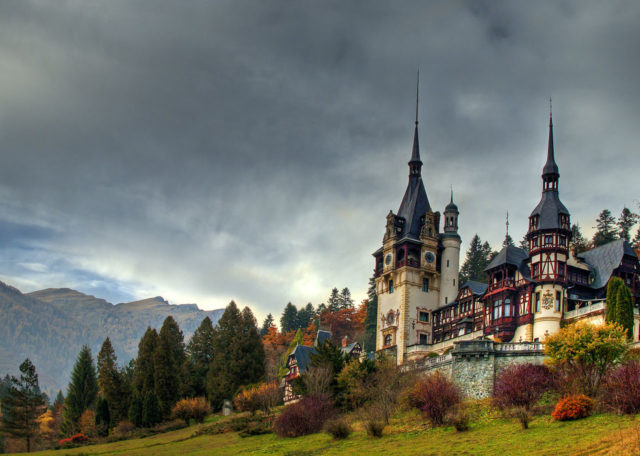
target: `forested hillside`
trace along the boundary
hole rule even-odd
[[[24,294],[15,288],[0,282],[0,332],[2,339],[0,346],[0,374],[13,373],[18,365],[28,356],[37,367],[40,377],[40,383],[44,390],[50,392],[66,388],[73,364],[82,345],[88,344],[95,355],[106,337],[110,337],[119,362],[124,364],[136,356],[138,343],[148,326],[159,328],[166,317],[172,315],[183,331],[187,340],[207,315],[215,325],[224,310],[202,311],[195,304],[171,305],[161,297],[157,297],[135,302],[113,305],[104,300],[69,289],[50,289]]]

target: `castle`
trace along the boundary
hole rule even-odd
[[[637,255],[625,240],[617,240],[577,255],[572,247],[570,213],[559,198],[559,169],[555,161],[552,119],[550,115],[547,159],[542,171],[542,193],[540,201],[530,214],[527,234],[528,250],[506,244],[485,270],[488,276],[488,284],[470,281],[459,284],[459,263],[461,239],[458,233],[459,210],[453,200],[453,191],[449,203],[441,214],[432,210],[423,181],[418,134],[417,109],[411,158],[409,162],[409,181],[397,215],[390,211],[386,218],[386,227],[382,247],[373,253],[375,260],[374,274],[378,299],[376,350],[394,356],[398,363],[422,358],[429,353],[443,353],[456,341],[483,339],[505,342],[542,342],[549,335],[558,331],[562,323],[585,319],[595,322],[604,320],[606,286],[612,275],[622,278],[631,290],[634,300],[634,341],[638,341],[640,320],[636,306],[640,303],[640,266]]]

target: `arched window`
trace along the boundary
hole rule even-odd
[[[387,334],[384,338],[384,346],[390,346],[392,343],[392,336],[391,334]]]

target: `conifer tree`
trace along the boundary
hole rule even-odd
[[[468,280],[486,283],[487,281],[487,277],[484,270],[491,260],[494,255],[490,246],[487,241],[483,244],[479,236],[475,234],[471,241],[465,260],[460,270],[460,278],[459,282],[463,284]]]
[[[111,415],[109,410],[109,406],[108,402],[104,397],[100,396],[97,401],[96,407],[95,422],[96,427],[98,434],[103,437],[108,435],[108,432],[111,425]]]
[[[606,297],[606,321],[612,323],[617,321],[617,294],[618,288],[624,285],[623,280],[617,277],[612,277],[609,281],[607,286]]]
[[[633,248],[636,249],[640,248],[640,227],[639,227],[631,243]]]
[[[515,246],[515,244],[512,237],[508,234],[506,234],[505,238],[503,241],[503,247],[510,246]]]
[[[341,305],[341,301],[338,289],[334,287],[332,290],[327,302],[327,309],[331,312],[335,312],[340,309]]]
[[[148,427],[154,426],[162,421],[162,414],[160,406],[158,399],[156,395],[153,391],[149,390],[145,395],[143,400],[142,407],[142,425]]]
[[[299,328],[298,321],[298,312],[296,306],[289,302],[286,306],[283,312],[282,316],[280,320],[280,324],[282,333],[286,333],[295,330]]]
[[[81,350],[73,369],[72,374],[65,401],[65,406],[63,416],[63,427],[66,432],[72,432],[77,429],[78,421],[83,412],[94,407],[98,391],[98,387],[96,371],[90,349],[85,345]]]
[[[618,228],[618,234],[619,238],[623,239],[630,243],[631,240],[631,230],[635,224],[638,220],[639,216],[631,211],[626,207],[624,207],[618,219],[616,224]]]
[[[600,246],[615,240],[617,239],[616,221],[608,209],[604,209],[599,215],[596,221],[596,232],[593,237],[593,243],[595,247]]]
[[[315,311],[312,304],[308,303],[307,305],[299,310],[297,316],[297,323],[298,327],[303,329],[307,327],[311,322],[315,315]]]
[[[350,290],[346,287],[340,292],[339,301],[339,309],[353,308],[354,304],[354,302],[351,296],[351,294]]]
[[[134,392],[128,414],[129,421],[137,427],[141,426],[143,423],[143,399],[141,395],[137,392]]]
[[[169,336],[161,331],[156,349],[154,355],[154,389],[155,395],[159,403],[162,417],[164,418],[168,417],[171,408],[178,399],[179,383],[178,372],[179,374],[179,367],[175,360]]]
[[[578,224],[573,224],[571,228],[572,235],[571,236],[571,244],[574,249],[576,254],[582,253],[587,250],[588,246],[587,242],[581,232],[580,228]]]
[[[265,319],[261,328],[260,333],[262,337],[263,337],[268,334],[269,330],[269,326],[270,327],[274,324],[274,320],[273,316],[270,312]]]
[[[206,317],[194,333],[186,349],[188,361],[190,366],[189,371],[190,375],[189,379],[190,387],[193,396],[202,396],[206,395],[206,375],[214,356],[213,345],[213,334],[214,332],[212,323],[209,317]]]
[[[136,391],[144,397],[147,391],[155,390],[154,382],[155,364],[154,356],[156,348],[158,344],[158,334],[155,329],[148,327],[139,344],[138,349],[138,357],[136,358],[133,381],[133,385]]]
[[[378,299],[376,291],[376,286],[374,276],[369,279],[367,307],[367,312],[365,320],[365,335],[363,348],[365,352],[375,351],[376,346],[377,316],[378,306]]]
[[[633,301],[631,293],[629,289],[626,285],[622,284],[617,289],[617,300],[615,309],[616,315],[616,322],[627,331],[627,338],[632,341],[633,338],[634,321],[633,310]]]
[[[28,358],[19,366],[20,378],[11,377],[8,390],[2,400],[2,416],[0,430],[0,435],[4,433],[17,439],[24,439],[29,453],[31,450],[31,444],[38,431],[38,425],[37,418],[43,411],[45,404],[44,397],[39,387],[38,378],[35,367]]]
[[[249,307],[245,307],[241,314],[242,330],[238,343],[242,355],[236,364],[237,374],[237,386],[256,383],[262,380],[265,374],[265,356],[264,347],[257,326],[257,322],[252,312]]]
[[[53,405],[54,410],[60,407],[64,404],[64,396],[61,390],[59,390],[56,396],[56,398]]]
[[[102,393],[103,397],[109,405],[110,409],[110,417],[117,421],[125,418],[128,411],[128,406],[126,394],[123,390],[123,383],[120,372],[117,367],[117,357],[108,336],[103,343],[97,359],[97,375],[98,385]]]

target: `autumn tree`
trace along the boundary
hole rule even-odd
[[[267,334],[263,338],[263,345],[265,353],[265,362],[266,376],[267,380],[276,380],[280,378],[280,370],[283,356],[286,351],[291,340],[288,335],[280,333],[273,323],[268,329]]]
[[[594,246],[600,246],[615,240],[617,239],[616,220],[608,209],[603,209],[596,220],[596,231],[592,240]]]
[[[6,394],[2,401],[1,408],[2,414],[0,431],[17,439],[24,439],[28,452],[30,452],[33,439],[38,433],[38,418],[44,411],[45,402],[44,397],[39,387],[38,377],[35,367],[28,358],[19,366],[20,374],[19,378],[11,377]]]
[[[90,348],[86,345],[82,347],[72,372],[72,375],[65,400],[65,406],[63,414],[63,428],[66,433],[70,433],[77,429],[79,420],[84,411],[94,406],[99,389],[95,367]]]
[[[274,318],[273,316],[270,312],[265,319],[261,328],[260,333],[262,337],[266,336],[269,331],[269,329],[273,324],[274,326]]]

